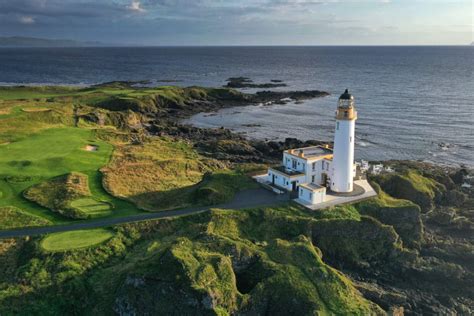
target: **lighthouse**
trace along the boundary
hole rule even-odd
[[[357,113],[354,106],[354,98],[346,88],[344,93],[340,96],[336,113],[336,123],[333,154],[332,173],[330,188],[333,192],[343,193],[352,192],[353,190],[353,180],[355,171],[354,162],[355,125],[355,122],[357,118]]]

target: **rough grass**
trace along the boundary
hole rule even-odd
[[[13,207],[0,207],[0,229],[9,229],[21,227],[27,227],[42,226],[50,224],[50,221],[47,220],[40,217],[34,216],[24,212],[17,208]]]
[[[65,216],[72,218],[88,218],[104,216],[111,214],[112,206],[110,203],[98,201],[91,197],[91,193],[89,189],[89,180],[86,174],[75,172],[64,175],[36,184],[29,188],[24,192],[24,196],[28,199],[35,202],[44,207],[48,208]]]
[[[103,180],[104,186],[111,194],[122,197],[134,202],[141,208],[153,211],[198,205],[210,205],[225,202],[232,198],[236,191],[254,186],[250,178],[240,173],[226,170],[219,162],[201,157],[186,142],[163,138],[148,139],[141,145],[117,144],[110,164],[101,169],[104,176]],[[222,171],[212,173],[213,169]]]
[[[434,207],[434,200],[442,195],[442,192],[446,190],[444,186],[432,179],[423,176],[417,171],[412,169],[408,169],[400,173],[390,174],[386,174],[374,177],[373,180],[379,184],[383,190],[393,197],[401,199],[409,200],[418,205],[425,213]]]
[[[105,229],[95,229],[93,230],[81,230],[57,233],[51,234],[47,236],[40,242],[41,248],[47,251],[52,252],[59,252],[91,247],[100,244],[109,239],[113,237],[113,232],[109,230]]]
[[[397,254],[402,251],[396,241],[396,232],[372,219],[353,220],[353,210],[346,213],[340,211],[337,219],[318,219],[314,212],[291,203],[275,207],[239,211],[219,210],[192,216],[129,224],[114,228],[115,234],[102,244],[97,244],[96,236],[52,234],[39,243],[33,239],[21,247],[28,247],[28,253],[18,245],[17,253],[26,253],[20,262],[8,262],[11,279],[0,279],[0,313],[9,309],[15,313],[38,314],[46,309],[53,314],[73,313],[78,314],[91,313],[104,314],[125,312],[139,314],[237,314],[360,315],[372,315],[383,314],[380,308],[362,297],[347,277],[326,263],[336,257],[351,263],[351,255],[361,261],[368,260],[373,264],[397,265]],[[94,245],[88,248],[79,248],[86,239]],[[32,251],[36,247],[45,248],[49,247],[47,251]],[[320,235],[322,230],[329,239],[323,239]],[[50,251],[61,252],[51,256]]]

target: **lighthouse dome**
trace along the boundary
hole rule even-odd
[[[339,102],[338,100],[339,105],[338,106],[339,109],[350,109],[354,107],[354,98],[349,92],[347,88],[344,93],[339,97]]]
[[[354,100],[354,97],[349,93],[348,89],[345,89],[344,93],[340,96],[339,100]]]

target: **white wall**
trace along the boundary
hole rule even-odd
[[[298,197],[303,200],[309,203],[314,204],[322,203],[324,201],[325,191],[326,190],[319,190],[314,192],[310,190],[303,187],[300,187]]]
[[[275,176],[275,185],[287,189],[288,191],[292,191],[292,182],[296,182],[297,187],[300,184],[305,183],[305,177],[304,175],[297,177],[290,177],[292,178],[282,175],[281,173],[275,172],[274,173],[272,169],[269,169],[267,179],[268,183],[272,183],[273,173]]]
[[[285,167],[285,168],[298,171],[305,172],[306,172],[306,160],[289,154],[284,152],[283,156],[283,160],[282,162]],[[293,165],[292,160],[296,160],[296,168],[293,168]]]
[[[323,173],[324,173],[328,174],[327,175],[329,179],[331,175],[331,160],[321,159],[316,161],[310,162],[312,161],[308,162],[308,165],[306,175],[306,182],[309,183],[313,182],[312,180],[314,174],[314,183],[320,185],[325,185],[322,182],[323,177]],[[314,165],[314,170],[313,167],[313,163]],[[324,169],[323,167],[324,164]]]
[[[336,129],[335,133],[331,184],[331,189],[336,192],[351,192],[353,189],[353,179],[354,157],[355,129],[355,120],[336,120]]]

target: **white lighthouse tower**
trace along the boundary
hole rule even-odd
[[[332,191],[342,193],[353,192],[353,181],[355,173],[354,158],[355,128],[355,122],[357,118],[357,113],[354,106],[354,98],[347,90],[340,96],[336,113],[336,126],[334,144],[331,182],[330,187]]]

